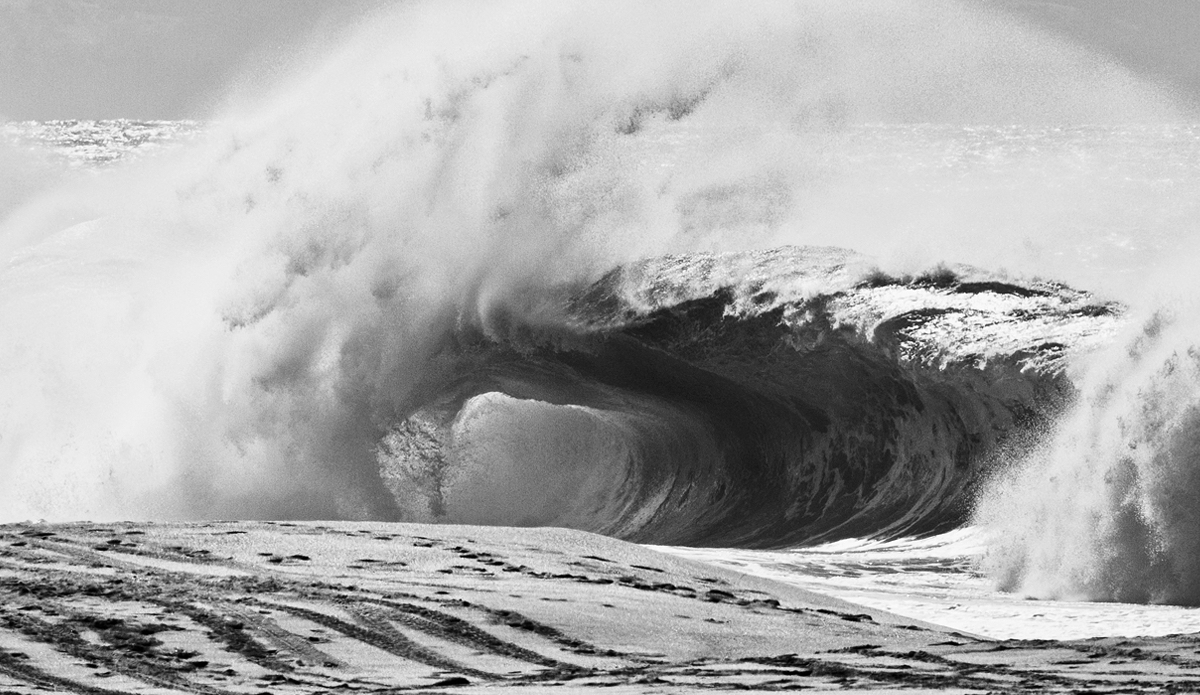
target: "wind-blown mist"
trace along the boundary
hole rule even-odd
[[[37,194],[53,185],[60,177],[46,158],[28,150],[22,150],[0,136],[0,220],[2,220]]]
[[[277,517],[404,518],[408,509],[379,476],[379,459],[396,427],[431,396],[422,390],[447,368],[440,355],[464,326],[499,339],[514,326],[552,326],[559,318],[547,290],[590,283],[617,264],[663,253],[816,242],[848,246],[903,264],[928,266],[945,258],[1049,275],[1073,265],[1058,254],[1074,242],[1046,240],[1035,254],[1015,244],[1005,219],[1048,223],[1082,207],[1096,214],[1095,186],[1111,190],[1087,168],[1063,195],[1020,196],[1023,167],[953,174],[970,191],[967,206],[905,180],[888,182],[838,159],[848,126],[865,123],[1039,124],[1156,123],[1177,119],[1168,96],[1079,50],[996,17],[948,2],[630,3],[423,3],[377,20],[313,71],[215,125],[206,139],[181,153],[75,181],[7,210],[0,239],[0,517]],[[547,415],[548,439],[595,452],[621,452],[622,422],[579,409]],[[461,482],[445,504],[465,520],[499,522],[522,510],[538,522],[554,504],[465,504],[490,488],[482,477]],[[531,445],[489,423],[512,404],[500,398],[473,402],[455,431],[493,433],[506,466],[523,459]],[[586,470],[574,470],[577,487],[600,485]],[[488,451],[463,445],[474,466]],[[562,437],[562,427],[587,435]]]

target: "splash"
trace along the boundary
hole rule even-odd
[[[1156,311],[1117,347],[1096,358],[1082,381],[1080,401],[1045,444],[1019,466],[991,484],[976,514],[993,537],[984,565],[1002,589],[1048,598],[1194,604],[1200,601],[1200,439],[1200,337],[1182,309]]]
[[[825,163],[846,125],[871,122],[1157,122],[1176,118],[1169,96],[1052,38],[952,2],[756,3],[419,3],[378,18],[315,68],[227,118],[188,150],[13,200],[0,237],[0,515],[7,517],[177,518],[182,517],[400,518],[403,512],[377,472],[380,443],[427,397],[419,389],[441,367],[436,356],[462,325],[498,337],[512,326],[554,323],[545,289],[590,281],[617,264],[660,253],[827,241],[871,249],[904,246],[884,221],[837,212],[878,187]],[[964,241],[951,209],[923,240],[932,249],[984,258],[1006,247],[1008,236],[984,230]],[[579,410],[555,414],[566,426],[596,433],[589,452],[601,450],[612,427]],[[901,205],[912,227],[925,218],[927,198],[885,204],[879,218]],[[516,456],[530,445],[514,440],[503,445]],[[482,415],[468,427],[493,431]]]

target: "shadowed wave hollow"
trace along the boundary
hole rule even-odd
[[[1119,320],[1117,309],[1058,285],[1014,284],[980,276],[971,268],[940,268],[913,279],[863,273],[864,259],[840,249],[788,247],[772,251],[671,257],[618,268],[590,287],[565,290],[559,313],[535,321],[496,317],[484,328],[462,327],[446,339],[409,418],[391,430],[379,448],[381,474],[407,515],[417,519],[472,523],[569,526],[644,542],[766,548],[843,537],[933,533],[955,527],[967,519],[971,494],[1000,447],[1019,446],[1021,433],[1041,428],[1072,393],[1063,369],[1066,356],[1104,339]]]

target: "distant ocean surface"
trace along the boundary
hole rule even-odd
[[[97,169],[156,152],[165,147],[183,144],[202,131],[204,124],[196,121],[79,120],[7,122],[0,127],[0,131],[12,146],[29,149],[44,155],[48,155],[67,167]]]

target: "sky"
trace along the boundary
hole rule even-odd
[[[997,8],[1041,28],[1067,37],[1115,61],[1142,77],[1168,85],[1194,107],[1200,106],[1200,0],[972,0],[975,4]]]
[[[147,119],[201,118],[215,111],[233,82],[245,89],[267,83],[301,49],[334,40],[366,15],[388,4],[389,0],[0,0],[0,119],[134,118]]]
[[[331,42],[364,17],[400,0],[0,0],[0,118],[13,120],[71,118],[204,118],[218,109],[233,84],[244,91],[270,83],[303,48]],[[1049,31],[1065,35],[1152,80],[1168,84],[1193,105],[1200,103],[1200,0],[964,0],[972,4],[996,8]]]

